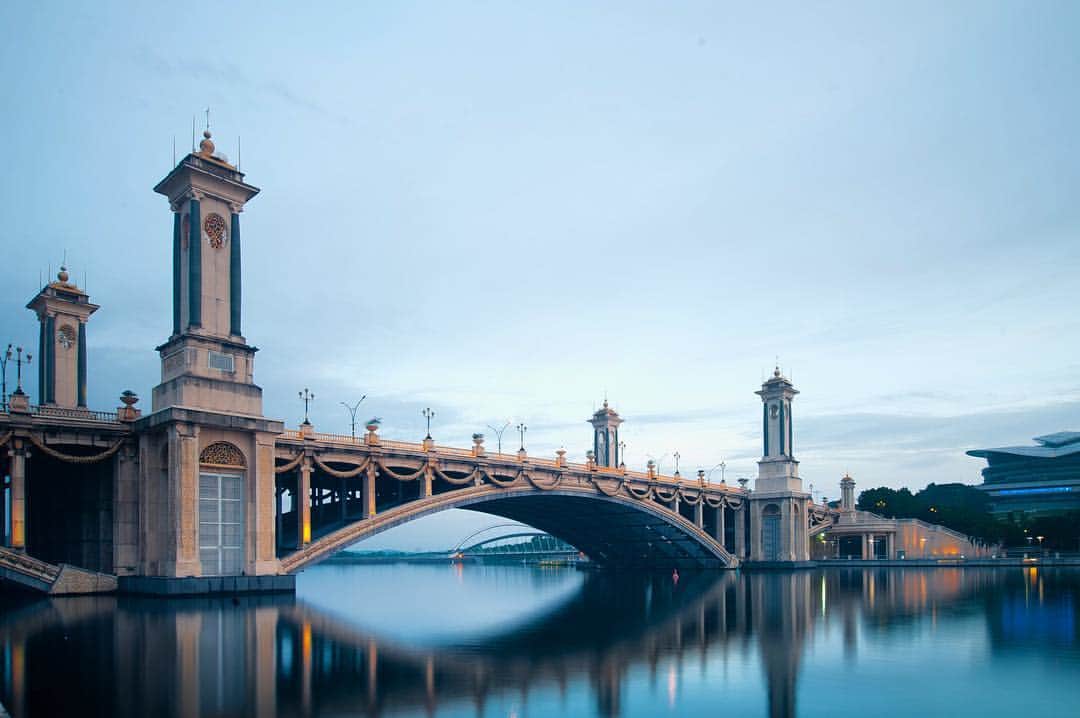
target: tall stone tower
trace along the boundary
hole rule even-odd
[[[240,212],[260,190],[244,181],[244,175],[216,152],[208,129],[197,153],[189,154],[153,189],[168,198],[173,214],[172,332],[167,342],[158,347],[162,364],[161,382],[153,391],[153,411],[172,405],[261,416],[262,404],[261,390],[253,381],[255,347],[249,346],[242,334]]]
[[[87,362],[86,325],[89,318],[99,307],[89,302],[89,295],[70,281],[66,267],[62,266],[55,281],[48,283],[26,306],[36,313],[40,323],[38,356],[39,366],[38,404],[69,408],[85,408],[87,404]]]
[[[761,397],[763,404],[763,453],[759,464],[759,472],[751,498],[751,546],[750,557],[752,561],[789,562],[805,562],[809,560],[808,510],[810,495],[804,492],[793,450],[792,400],[799,393],[777,367],[771,377],[756,394]]]
[[[262,417],[262,391],[254,382],[254,349],[241,332],[241,269],[240,214],[247,202],[259,192],[215,147],[208,128],[198,150],[188,155],[153,189],[168,199],[172,213],[172,331],[168,340],[157,348],[161,359],[161,382],[153,389],[152,412],[136,422],[140,456],[137,489],[139,523],[157,528],[143,533],[134,563],[131,590],[156,592],[176,579],[209,581],[218,576],[236,576],[239,583],[279,571],[275,551],[275,515],[274,440],[283,431],[283,423]],[[118,478],[122,492],[128,476]],[[203,590],[186,584],[190,593]]]
[[[618,467],[621,461],[618,434],[618,428],[623,421],[616,411],[610,408],[606,398],[602,408],[596,411],[589,422],[594,427],[594,451],[597,465],[603,467]]]

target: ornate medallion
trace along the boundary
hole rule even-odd
[[[69,325],[65,324],[58,329],[57,334],[57,340],[64,349],[69,349],[74,345],[76,336],[73,328]]]
[[[207,236],[210,246],[216,249],[222,248],[226,235],[226,223],[223,217],[216,213],[210,213],[206,217],[203,223],[203,229]]]

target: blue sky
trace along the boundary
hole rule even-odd
[[[388,437],[419,439],[424,405],[436,408],[435,438],[463,446],[472,432],[506,417],[527,422],[529,451],[550,456],[560,445],[579,458],[591,441],[586,419],[605,392],[624,417],[630,464],[680,451],[684,470],[727,461],[727,477],[755,474],[759,443],[757,386],[777,356],[802,393],[796,403],[796,449],[805,481],[832,497],[845,470],[864,487],[978,480],[981,461],[963,456],[968,447],[1026,442],[1031,436],[1080,426],[1078,285],[1080,212],[1080,6],[1070,3],[772,3],[743,8],[713,3],[403,3],[215,4],[6,4],[0,10],[1,117],[6,139],[0,190],[7,201],[0,280],[0,339],[36,346],[35,318],[23,307],[66,251],[75,278],[102,307],[90,324],[91,405],[110,408],[125,387],[147,397],[159,374],[153,347],[170,333],[170,216],[165,200],[150,190],[190,144],[191,117],[209,105],[217,146],[236,159],[261,192],[244,213],[245,335],[260,348],[255,378],[265,389],[266,413],[295,425],[303,415],[295,392],[307,385],[317,394],[311,418],[320,431],[348,431],[348,415],[338,402],[368,395],[360,414],[382,416]]]

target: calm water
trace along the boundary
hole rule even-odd
[[[158,601],[110,598],[34,600],[5,595],[0,603],[0,699],[13,715],[228,716],[703,716],[1074,716],[1080,714],[1080,570],[831,570],[790,573],[684,575],[676,585],[668,576],[631,576],[518,566],[362,565],[329,564],[304,572],[295,598]]]

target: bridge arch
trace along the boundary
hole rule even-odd
[[[544,491],[529,486],[503,487],[484,484],[415,500],[388,510],[373,517],[356,521],[330,533],[281,559],[281,570],[291,573],[316,563],[358,541],[419,518],[453,508],[470,509],[526,524],[561,539],[583,551],[590,559],[602,565],[659,569],[684,568],[735,568],[739,561],[713,538],[679,514],[655,502],[620,495],[608,496],[591,488],[565,485]]]

